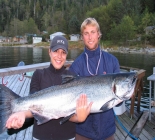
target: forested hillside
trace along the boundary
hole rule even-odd
[[[138,34],[145,34],[144,29],[148,26],[155,26],[155,0],[0,0],[0,35],[4,36],[8,36],[23,35],[26,33],[40,34],[43,31],[47,31],[49,35],[54,32],[59,31],[63,32],[67,34],[72,34],[80,33],[80,26],[83,20],[87,17],[93,17],[97,19],[101,27],[102,34],[104,35],[101,37],[108,40],[111,39],[115,41],[120,40],[125,41],[134,38]]]

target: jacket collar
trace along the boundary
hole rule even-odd
[[[84,52],[87,53],[88,57],[90,57],[90,58],[98,55],[99,57],[100,51],[100,47],[99,44],[97,49],[92,51],[87,49],[85,46]]]
[[[61,74],[65,69],[64,65],[61,69],[55,69],[53,65],[50,63],[49,70],[54,73],[57,74]]]

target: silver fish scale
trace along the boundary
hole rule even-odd
[[[135,86],[135,82],[133,82],[133,78],[135,75],[135,73],[128,73],[124,74],[112,74],[104,76],[97,76],[82,78],[80,78],[72,82],[65,84],[53,87],[48,88],[41,91],[38,91],[36,94],[25,97],[22,97],[16,100],[12,103],[13,108],[13,112],[21,111],[30,109],[34,115],[38,113],[41,116],[45,116],[48,120],[55,119],[68,116],[73,113],[75,113],[76,103],[77,100],[82,93],[86,94],[88,98],[88,101],[92,101],[93,103],[91,110],[91,113],[100,112],[101,107],[105,106],[104,110],[111,108],[122,101],[123,100],[118,97],[124,95],[124,96],[128,95],[132,95],[133,90]],[[116,89],[114,94],[114,85]]]

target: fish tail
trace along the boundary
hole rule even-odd
[[[11,114],[12,113],[11,106],[11,102],[15,99],[20,97],[20,96],[16,94],[11,90],[7,87],[1,84],[0,85],[0,134],[4,132],[6,130],[5,125],[7,120]]]

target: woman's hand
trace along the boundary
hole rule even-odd
[[[81,122],[85,121],[87,117],[90,113],[91,107],[93,103],[94,102],[90,102],[88,105],[87,97],[86,94],[81,94],[78,100],[77,99],[76,108],[76,113],[70,120],[70,121],[77,122]]]
[[[6,128],[10,129],[11,128],[18,129],[22,127],[24,123],[26,118],[28,118],[33,117],[30,111],[21,111],[23,112],[18,112],[11,115],[7,121],[6,124]]]

